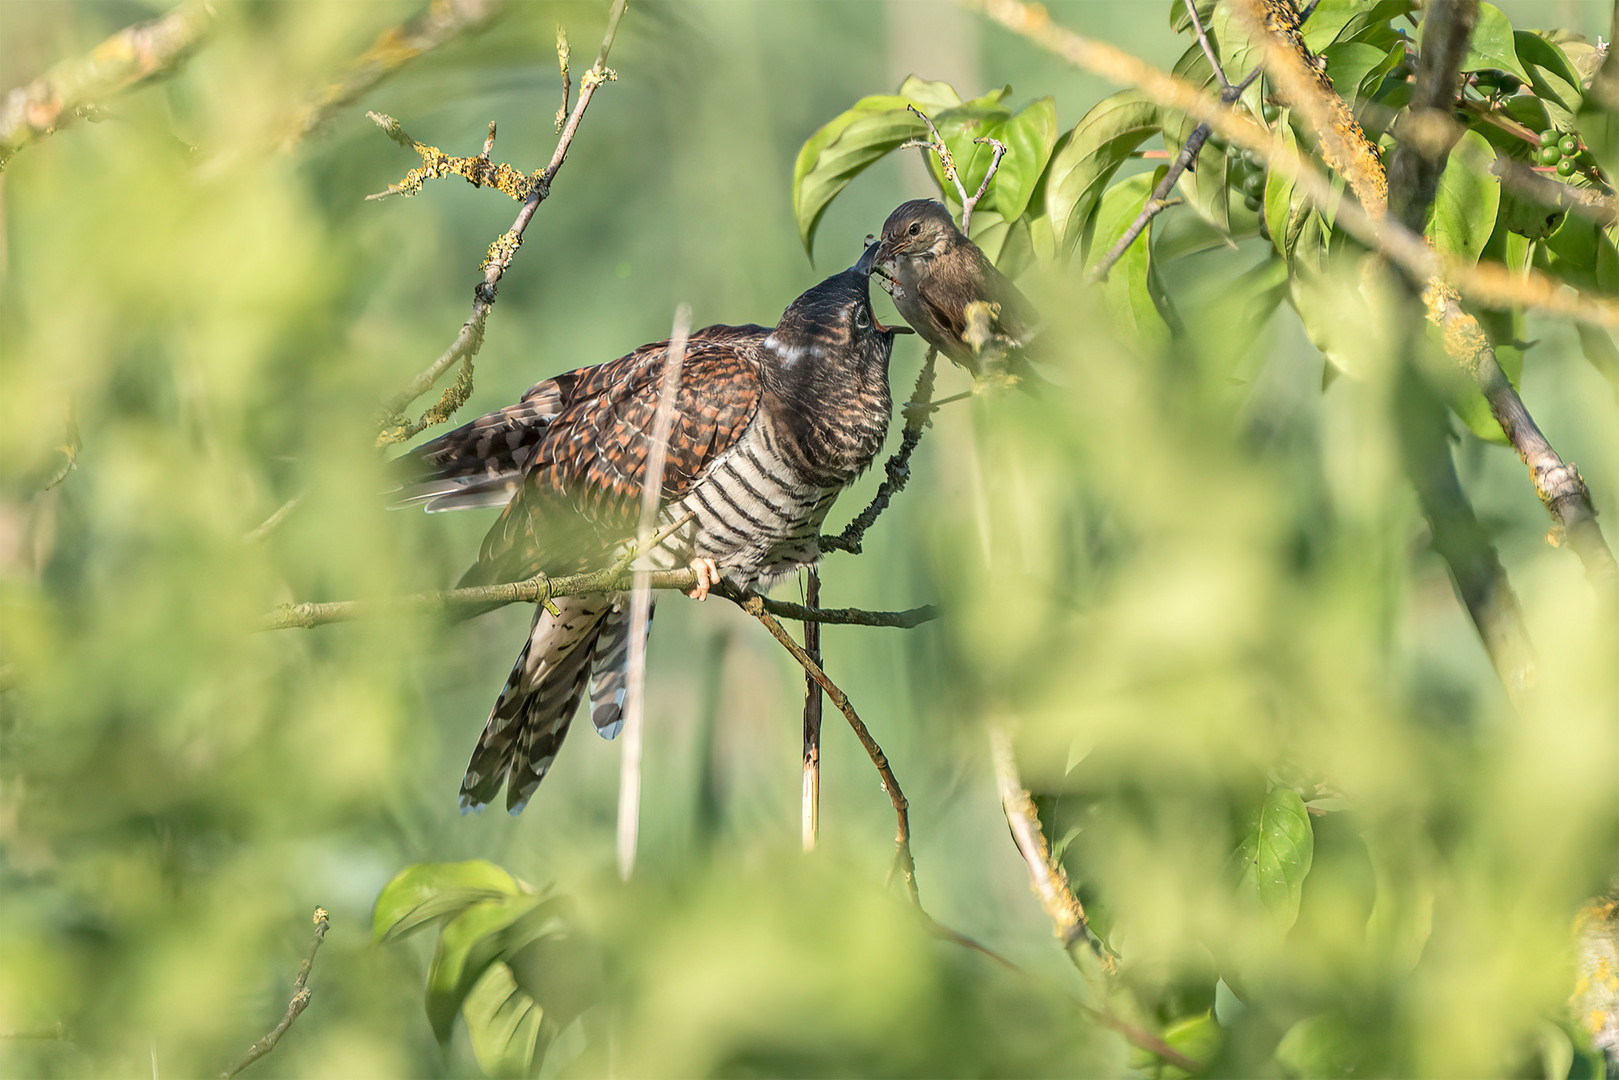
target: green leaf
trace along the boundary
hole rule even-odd
[[[1562,130],[1572,130],[1583,100],[1580,78],[1562,49],[1539,35],[1525,31],[1517,31],[1514,35],[1515,51],[1530,76],[1529,82],[1536,96],[1545,107],[1551,123]]]
[[[1488,3],[1479,3],[1478,18],[1470,47],[1460,66],[1461,71],[1500,70],[1513,74],[1526,84],[1533,80],[1521,63],[1515,49],[1514,33],[1510,20],[1498,8]],[[1419,48],[1426,25],[1425,19],[1418,31]]]
[[[1337,93],[1347,101],[1353,103],[1363,82],[1371,72],[1388,61],[1390,69],[1400,56],[1400,52],[1384,49],[1359,41],[1348,41],[1330,46],[1320,54],[1327,64],[1327,73]]]
[[[1003,127],[1014,115],[1002,102],[1010,92],[1010,87],[1006,86],[932,115],[933,122],[950,153],[962,185],[969,194],[976,192],[983,181],[995,153],[991,145],[974,141],[980,138],[996,138],[1004,142]],[[961,196],[955,185],[947,180],[937,155],[928,155],[928,167],[945,200],[960,206]]]
[[[531,895],[514,895],[483,900],[467,908],[444,925],[428,973],[426,999],[427,1012],[435,1034],[441,1043],[448,1041],[454,1019],[466,998],[492,962],[500,958],[507,945],[503,932],[543,903],[542,898]]]
[[[529,995],[518,986],[506,964],[496,961],[489,966],[465,999],[462,1009],[474,1054],[482,1071],[491,1077],[525,1077],[531,1074],[543,1029],[543,1012]]]
[[[1224,1041],[1224,1033],[1210,1011],[1197,1015],[1183,1018],[1170,1024],[1164,1029],[1163,1038],[1168,1045],[1187,1057],[1206,1065],[1213,1062]],[[1163,1066],[1160,1075],[1166,1080],[1188,1076],[1186,1072],[1172,1065]]]
[[[1386,50],[1398,35],[1391,25],[1393,20],[1415,10],[1416,5],[1409,0],[1382,0],[1369,4],[1364,0],[1321,0],[1302,28],[1304,43],[1318,55],[1335,43],[1362,41]]]
[[[1324,1014],[1305,1018],[1293,1025],[1284,1035],[1275,1051],[1276,1061],[1284,1067],[1289,1075],[1306,1078],[1326,1078],[1351,1077],[1363,1072],[1366,1042],[1361,1032],[1340,1017]]]
[[[390,942],[399,939],[432,920],[457,914],[478,901],[521,893],[524,887],[506,871],[484,859],[463,862],[415,864],[400,872],[384,887],[375,904],[373,918],[373,937],[377,942]]]
[[[1276,786],[1269,791],[1245,832],[1235,856],[1240,873],[1240,889],[1254,895],[1273,915],[1281,929],[1289,928],[1297,917],[1304,880],[1309,871],[1313,856],[1313,833],[1308,813],[1300,796],[1290,787]]]
[[[1153,299],[1151,284],[1150,223],[1112,267],[1106,280],[1095,285],[1103,305],[1113,316],[1116,325],[1126,337],[1132,337],[1148,348],[1162,348],[1168,346],[1171,337],[1168,325]],[[1102,197],[1084,265],[1088,271],[1114,246],[1140,213],[1156,182],[1167,167],[1162,167],[1153,173],[1131,177],[1113,186]]]
[[[1008,148],[986,194],[985,201],[1010,222],[1023,215],[1050,160],[1059,133],[1054,99],[1047,97],[1034,102],[1002,125],[999,136]]]
[[[1229,232],[1232,193],[1230,172],[1233,164],[1219,147],[1205,143],[1192,167],[1182,173],[1176,185],[1187,204],[1201,217],[1223,233]],[[1173,69],[1173,75],[1204,89],[1212,88],[1215,82],[1213,70],[1200,47],[1194,43],[1182,55]],[[1165,146],[1172,156],[1178,156],[1197,125],[1196,121],[1180,112],[1164,110],[1161,122]]]
[[[812,255],[815,230],[829,203],[855,176],[907,141],[927,136],[925,123],[906,109],[914,100],[901,95],[875,95],[864,98],[817,131],[802,147],[795,162],[792,189],[794,215],[805,250]]]
[[[1489,169],[1496,155],[1494,149],[1480,133],[1466,130],[1450,153],[1431,207],[1426,232],[1438,251],[1464,258],[1475,264],[1494,230],[1501,197],[1500,181]]]
[[[898,90],[898,95],[913,102],[930,116],[962,103],[959,95],[951,85],[942,81],[930,81],[911,75],[906,78]]]
[[[1061,149],[1053,156],[1046,182],[1046,210],[1059,259],[1066,259],[1083,233],[1109,180],[1133,151],[1159,129],[1159,107],[1137,91],[1125,91],[1106,98],[1090,110],[1073,129]]]
[[[1595,76],[1576,119],[1577,130],[1599,167],[1611,183],[1619,174],[1619,50],[1611,49]]]

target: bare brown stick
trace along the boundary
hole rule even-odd
[[[742,598],[732,597],[739,606],[760,621],[805,670],[843,714],[878,771],[883,788],[889,797],[897,818],[896,848],[892,870],[901,874],[913,903],[921,906],[910,842],[908,803],[880,746],[863,723],[846,696],[823,670],[768,612],[760,597],[750,595]]]
[[[87,54],[58,63],[39,79],[10,91],[0,103],[0,171],[22,147],[92,115],[102,102],[147,80],[169,75],[198,45],[214,25],[215,9],[211,3],[186,3],[156,19],[132,25],[112,35]]]
[[[802,842],[805,852],[814,850],[818,842],[821,732],[823,713],[823,697],[821,687],[806,670],[806,690],[803,711],[802,739]],[[821,664],[819,623],[805,622],[804,627],[804,651],[817,666]],[[807,572],[805,604],[812,608],[819,608],[819,576],[817,568],[811,567]]]
[[[637,557],[633,580],[629,626],[627,695],[625,700],[620,792],[617,827],[617,852],[621,880],[628,880],[633,872],[638,843],[647,628],[651,615],[650,565],[647,560],[653,550],[653,539],[663,487],[669,437],[691,323],[691,308],[681,303],[676,312],[664,364],[645,475],[636,545]]]
[[[289,498],[259,525],[244,535],[249,543],[261,541],[284,522],[303,500],[307,491],[300,491]]]
[[[282,141],[282,150],[291,150],[336,111],[358,100],[361,95],[406,64],[462,35],[488,26],[505,7],[503,0],[434,0],[423,14],[380,33],[369,48],[357,57],[341,77],[324,88],[294,116]]]
[[[1108,974],[1117,974],[1117,960],[1090,928],[1082,905],[1070,886],[1065,870],[1052,855],[1032,800],[1019,777],[1009,735],[1003,727],[995,726],[990,733],[991,750],[1003,809],[1014,841],[1026,864],[1033,890],[1054,926],[1056,935],[1070,954],[1083,942],[1093,951]]]
[[[1111,45],[1094,41],[1054,23],[1044,8],[1018,0],[958,0],[1070,62],[1114,82],[1138,88],[1154,100],[1207,124],[1230,143],[1250,150],[1316,206],[1335,210],[1335,225],[1423,279],[1442,274],[1465,295],[1488,305],[1502,307],[1520,304],[1598,326],[1619,326],[1619,302],[1566,292],[1562,283],[1541,272],[1515,273],[1500,264],[1485,261],[1473,266],[1468,260],[1435,252],[1421,237],[1388,218],[1374,218],[1357,203],[1340,197],[1320,170],[1270,135],[1258,122],[1229,109],[1187,81],[1172,76]]]
[[[534,177],[531,188],[511,228],[492,244],[483,266],[484,277],[475,289],[472,312],[449,347],[399,393],[385,403],[383,428],[398,427],[406,407],[427,392],[449,368],[476,355],[481,346],[487,318],[497,295],[497,286],[522,241],[523,235],[538,207],[549,196],[552,184],[563,163],[592,97],[600,85],[617,77],[605,64],[628,0],[614,0],[601,46],[594,64],[580,79],[577,101],[565,124],[549,163]]]
[[[885,477],[870,503],[836,536],[824,535],[818,538],[818,546],[822,552],[843,551],[858,555],[862,553],[864,534],[888,506],[893,496],[904,489],[910,477],[909,461],[922,436],[934,407],[931,401],[934,385],[937,350],[930,346],[909,401],[903,409],[905,420],[900,446],[884,465]]]
[[[220,1074],[227,1079],[235,1076],[272,1051],[285,1033],[308,1006],[312,994],[306,985],[317,953],[329,928],[329,918],[326,909],[316,907],[313,918],[315,930],[312,942],[293,984],[293,993],[285,1014],[274,1028],[251,1046],[241,1060]]]

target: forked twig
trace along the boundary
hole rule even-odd
[[[309,949],[297,973],[293,986],[293,993],[284,1016],[272,1030],[252,1045],[241,1060],[220,1074],[225,1080],[238,1074],[273,1050],[283,1035],[308,1006],[312,993],[306,986],[315,957],[329,928],[329,916],[324,908],[317,907],[314,912],[314,935]]]
[[[933,152],[939,159],[942,172],[955,188],[962,203],[961,230],[964,235],[970,235],[970,224],[972,213],[985,193],[992,178],[998,170],[1002,157],[1009,151],[1004,143],[991,137],[977,137],[973,143],[991,145],[993,153],[991,162],[979,187],[972,196],[968,196],[951,153],[931,118],[912,104],[906,107],[926,124],[931,137],[928,141],[914,140],[900,148],[915,148]]]
[[[751,594],[743,596],[727,593],[728,597],[763,624],[820,687],[843,714],[878,771],[883,788],[889,797],[897,818],[896,848],[890,876],[896,872],[902,876],[912,901],[920,908],[921,904],[915,874],[915,865],[910,846],[908,803],[883,751],[860,718],[846,696],[809,655],[767,611],[760,597]]]

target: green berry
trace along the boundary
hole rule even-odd
[[[1573,159],[1565,157],[1558,161],[1556,169],[1557,173],[1561,176],[1568,177],[1573,175],[1576,171],[1576,164]]]
[[[1245,207],[1251,212],[1257,213],[1261,207],[1261,199],[1255,194],[1250,193],[1245,195],[1244,202]]]
[[[1538,161],[1542,166],[1550,166],[1555,165],[1562,155],[1557,146],[1553,145],[1547,145],[1540,148],[1537,155]]]
[[[1265,173],[1256,171],[1248,174],[1241,183],[1241,188],[1245,195],[1257,199],[1263,192],[1265,185]]]
[[[1561,132],[1554,128],[1548,128],[1540,134],[1539,140],[1541,146],[1555,146],[1561,137]]]
[[[1573,157],[1578,154],[1580,148],[1578,140],[1573,134],[1566,135],[1559,141],[1558,146],[1563,156],[1569,157]]]
[[[1281,112],[1280,107],[1274,104],[1266,102],[1262,108],[1262,115],[1267,123],[1274,123],[1279,119]]]
[[[1503,73],[1500,78],[1499,83],[1502,92],[1507,95],[1515,94],[1523,85],[1521,80],[1514,76]]]

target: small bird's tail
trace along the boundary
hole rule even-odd
[[[507,809],[515,815],[522,810],[553,762],[585,691],[607,620],[614,614],[615,598],[604,595],[556,598],[553,602],[561,615],[554,615],[543,605],[538,607],[532,630],[488,718],[461,785],[460,804],[463,813],[480,810],[505,788]],[[609,638],[608,654],[617,654]]]

